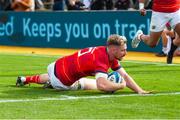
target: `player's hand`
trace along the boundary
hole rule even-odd
[[[153,92],[154,91],[149,91],[141,90],[143,91],[139,91],[138,94],[149,94]]]
[[[142,8],[144,9],[140,9],[140,14],[143,16],[147,15],[146,14],[146,9]]]
[[[123,79],[121,83],[120,83],[123,89],[124,88],[126,87],[126,81]]]

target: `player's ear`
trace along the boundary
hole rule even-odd
[[[116,47],[114,46],[112,46],[112,51],[115,52],[116,51]]]
[[[117,51],[119,50],[119,46],[114,46],[114,50]]]

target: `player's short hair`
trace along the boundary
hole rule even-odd
[[[121,45],[127,44],[127,40],[125,36],[121,36],[116,34],[113,34],[109,36],[107,42],[107,46],[112,45],[123,46]]]

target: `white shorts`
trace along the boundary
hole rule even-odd
[[[178,10],[178,11],[170,13],[165,13],[152,11],[151,21],[150,26],[150,31],[153,32],[159,32],[164,30],[166,26],[165,26],[167,22],[170,22],[170,24],[173,30],[177,24],[180,23],[180,10]]]
[[[55,76],[54,71],[55,62],[54,62],[50,64],[49,64],[47,69],[50,80],[50,82],[52,86],[54,89],[63,90],[69,90],[70,88],[70,86],[67,86],[65,85]]]

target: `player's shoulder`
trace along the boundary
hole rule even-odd
[[[105,55],[107,52],[106,47],[104,46],[97,46],[96,48],[95,46],[94,54],[98,55],[99,56]]]
[[[96,51],[105,52],[106,50],[106,46],[99,46],[95,47]]]
[[[96,48],[101,49],[105,49],[107,47],[105,46],[96,46]]]
[[[95,58],[97,62],[102,62],[100,63],[104,62],[108,62],[108,55],[107,51],[106,46],[98,46],[95,51],[94,54]]]

